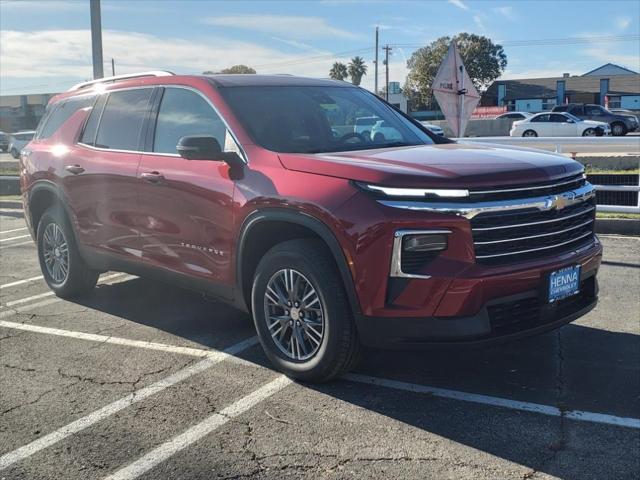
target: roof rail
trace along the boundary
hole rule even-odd
[[[73,91],[78,90],[89,87],[93,85],[104,83],[117,82],[117,81],[143,77],[152,77],[170,76],[175,74],[169,71],[163,71],[159,70],[157,71],[151,71],[128,74],[106,77],[94,80],[79,83],[71,87],[68,91]]]

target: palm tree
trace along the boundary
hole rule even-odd
[[[367,71],[367,65],[362,57],[357,56],[353,58],[349,64],[348,68],[348,72],[354,85],[360,85],[361,81],[363,75],[366,75]]]
[[[330,70],[329,75],[331,79],[343,81],[348,77],[348,71],[347,66],[343,63],[339,62],[335,62]]]

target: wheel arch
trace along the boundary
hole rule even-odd
[[[74,235],[75,231],[74,224],[67,200],[64,194],[57,185],[47,181],[38,181],[29,189],[28,214],[28,219],[32,227],[34,236],[37,236],[37,230],[40,219],[46,210],[51,206],[58,205],[63,208],[67,217],[70,221]]]
[[[325,223],[313,216],[306,213],[277,208],[258,209],[252,213],[243,221],[236,246],[236,289],[239,297],[237,303],[242,304],[250,311],[251,281],[258,263],[264,254],[273,246],[282,241],[297,238],[317,238],[323,241],[331,254],[342,280],[352,312],[356,314],[360,313],[360,306],[354,285],[354,281],[346,259],[345,254],[333,232]]]

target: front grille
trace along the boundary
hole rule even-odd
[[[596,296],[595,277],[591,276],[580,283],[580,293],[549,304],[539,296],[535,296],[488,306],[487,310],[493,334],[505,334],[538,326],[565,318],[585,308],[594,302]]]
[[[565,208],[542,211],[535,209],[481,213],[472,218],[471,223],[477,263],[495,265],[524,261],[565,252],[587,244],[592,241],[595,221],[595,198]]]
[[[557,194],[581,187],[586,184],[586,179],[583,173],[572,175],[561,179],[533,184],[532,183],[512,186],[507,188],[493,189],[473,189],[468,192],[472,201],[493,201],[506,200],[527,197],[537,197]]]

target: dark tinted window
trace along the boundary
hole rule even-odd
[[[562,106],[557,106],[553,108],[553,111],[562,112],[564,112],[568,110],[568,106],[564,105]]]
[[[585,113],[586,115],[595,116],[604,116],[606,112],[600,107],[598,106],[585,106]]]
[[[566,123],[568,120],[568,118],[563,115],[557,114],[553,114],[549,117],[551,117],[551,122],[562,123]]]
[[[81,137],[80,142],[89,145],[94,145],[98,125],[103,108],[106,101],[107,95],[101,95],[98,99],[94,105]]]
[[[227,102],[256,143],[270,150],[280,152],[315,153],[382,148],[394,146],[422,145],[434,143],[430,136],[377,97],[361,89],[348,87],[320,86],[253,86],[249,87],[232,87],[219,89]],[[385,121],[384,132],[373,132],[374,128],[365,128],[359,120],[364,117],[373,118],[376,122]]]
[[[95,95],[86,95],[84,96],[71,98],[63,101],[56,105],[55,107],[47,117],[38,133],[38,138],[48,138],[60,128],[74,113],[83,108],[90,107],[95,100]]]
[[[195,92],[179,88],[166,88],[162,98],[156,125],[153,151],[163,153],[177,153],[176,146],[180,138],[184,136],[212,136],[218,140],[220,145],[224,150],[226,128],[221,119],[207,101],[201,96]]]
[[[574,115],[584,115],[584,107],[581,105],[575,105],[575,106],[570,107],[568,111]]]
[[[113,92],[109,94],[101,119],[95,143],[95,147],[123,150],[138,150],[140,131],[147,111],[152,89],[148,88]]]
[[[544,122],[549,122],[549,115],[547,114],[542,114],[544,115],[539,115],[531,119],[531,122],[537,122],[535,123]]]

